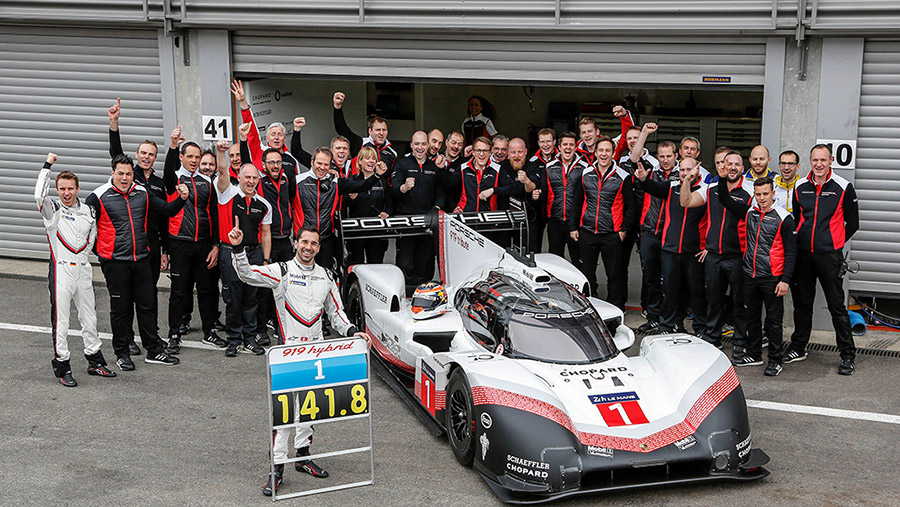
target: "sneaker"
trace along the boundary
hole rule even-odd
[[[265,349],[259,345],[255,341],[251,341],[245,344],[244,348],[249,351],[255,355],[262,355],[265,353]]]
[[[274,319],[269,319],[266,321],[266,325],[268,329],[272,329],[272,330],[276,329]]]
[[[769,344],[769,340],[767,337],[763,337],[762,340],[761,344],[761,348],[768,348]]]
[[[206,334],[202,339],[203,342],[216,347],[221,348],[226,347],[227,343],[225,340],[218,336],[214,329]]]
[[[741,367],[746,366],[758,366],[764,364],[761,358],[756,358],[748,354],[747,354],[736,357],[733,357],[731,362],[735,366]]]
[[[279,464],[274,466],[274,476],[270,475],[268,478],[266,483],[262,489],[263,495],[268,496],[272,496],[273,492],[277,492],[279,486],[283,479],[283,472],[284,464]]]
[[[838,374],[847,376],[853,374],[855,367],[854,363],[854,359],[843,359],[840,364],[838,370]]]
[[[265,347],[265,346],[269,346],[271,343],[270,339],[267,333],[258,333],[255,338],[255,342],[259,345]]]
[[[104,365],[92,363],[88,367],[87,371],[89,375],[92,375],[111,378],[118,376]]]
[[[189,323],[182,323],[178,329],[177,331],[179,335],[183,336],[188,334],[190,332],[190,328]]]
[[[172,355],[176,355],[180,354],[181,349],[180,348],[181,341],[181,336],[177,334],[173,334],[169,336],[168,344],[165,350],[166,353]]]
[[[782,364],[778,362],[770,361],[764,371],[764,376],[778,376],[782,372],[783,368]]]
[[[325,478],[329,476],[328,472],[319,466],[315,464],[312,460],[301,461],[295,462],[295,469],[299,472],[304,472],[318,478]]]
[[[129,356],[121,356],[117,358],[116,363],[119,368],[123,371],[135,371],[135,366],[133,362]]]
[[[649,320],[643,324],[637,329],[638,333],[645,334],[649,334],[654,332],[659,329],[659,324],[655,321]]]
[[[77,383],[72,375],[71,371],[67,371],[63,376],[59,378],[61,384],[66,387],[73,387],[77,386]]]
[[[213,325],[214,330],[217,331],[222,332],[226,330],[225,326],[222,322],[220,318],[217,318]]]
[[[228,344],[225,350],[225,356],[228,357],[236,357],[236,356],[238,352],[237,346],[232,344]]]
[[[732,325],[728,324],[723,324],[721,335],[721,337],[723,337],[732,336],[734,332],[734,328]]]
[[[145,359],[145,362],[151,364],[157,364],[169,366],[179,364],[180,360],[164,352],[161,352],[157,354],[152,356],[148,355]]]
[[[783,359],[783,363],[790,363],[803,361],[807,359],[808,355],[805,351],[801,353],[794,350],[790,350],[785,354]]]
[[[139,346],[132,340],[129,344],[129,353],[132,355],[141,355],[141,350]]]

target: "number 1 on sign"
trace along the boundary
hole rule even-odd
[[[324,380],[325,378],[322,367],[322,360],[318,360],[314,363],[317,369],[317,374],[315,378],[315,380]]]

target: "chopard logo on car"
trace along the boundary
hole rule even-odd
[[[629,370],[625,367],[614,367],[610,368],[595,368],[576,370],[572,369],[568,370],[563,370],[559,372],[560,376],[571,376],[602,375],[607,373],[624,372]]]
[[[586,447],[589,455],[599,456],[609,458],[614,458],[614,450],[610,448],[597,446],[592,446],[590,445]]]
[[[694,446],[697,442],[696,438],[692,435],[688,435],[688,436],[675,442],[674,445],[679,448],[679,450],[683,451],[689,448]]]
[[[365,287],[367,292],[368,292],[383,303],[386,304],[387,302],[387,296],[382,293],[367,283]]]
[[[550,463],[528,460],[512,455],[507,455],[507,469],[521,475],[545,479],[548,477],[548,471],[550,468]]]

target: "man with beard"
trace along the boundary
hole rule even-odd
[[[735,304],[731,320],[734,324],[735,332],[733,339],[734,349],[732,363],[739,366],[747,364],[746,345],[746,328],[743,309],[743,278],[741,266],[742,252],[742,216],[729,212],[719,199],[718,192],[721,187],[716,184],[704,185],[692,192],[690,180],[686,179],[681,183],[680,202],[684,208],[700,208],[705,210],[708,221],[708,230],[706,238],[706,254],[700,256],[703,260],[707,301],[706,316],[708,328],[708,341],[720,347],[724,317],[723,312],[726,292],[729,288]],[[729,198],[745,206],[750,206],[754,190],[751,182],[743,176],[743,158],[735,152],[731,152],[726,156],[724,165],[718,170],[718,179],[726,179]],[[695,313],[702,310],[694,307]]]
[[[363,138],[354,133],[347,124],[343,113],[342,106],[345,99],[345,94],[339,91],[333,95],[333,119],[335,129],[338,135],[343,136],[349,140],[351,157],[355,157],[363,146],[372,146],[379,155],[379,160],[384,162],[388,168],[389,174],[397,160],[397,154],[388,139],[388,123],[383,117],[377,116],[368,120],[368,137]]]
[[[257,167],[262,167],[262,154],[267,148],[272,148],[282,153],[282,168],[291,178],[295,178],[299,171],[298,162],[289,152],[285,143],[286,134],[284,125],[278,122],[271,123],[266,129],[265,142],[261,142],[258,129],[253,118],[253,115],[244,93],[242,82],[235,79],[232,84],[231,91],[239,103],[241,112],[242,122],[251,124],[250,130],[247,134],[247,139],[253,164]]]
[[[769,164],[771,160],[769,151],[764,145],[756,145],[751,151],[749,159],[750,168],[746,171],[745,176],[752,181],[765,177],[773,179],[777,176],[777,173],[769,168]]]

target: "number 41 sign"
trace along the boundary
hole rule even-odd
[[[202,115],[203,131],[203,139],[206,141],[230,140],[232,133],[232,119],[228,116],[210,116]]]
[[[372,442],[372,422],[370,414],[369,375],[369,357],[367,342],[361,338],[349,338],[270,347],[267,354],[270,430],[287,431],[302,425],[330,423],[364,418],[368,419],[368,446],[326,452],[310,455],[306,459],[323,458],[348,454],[368,452],[372,478],[366,481],[344,484],[283,495],[274,494],[273,499],[282,499],[365,485],[374,484],[374,458]],[[274,472],[274,465],[284,464],[297,459],[275,463],[272,459],[270,473]],[[272,439],[268,438],[270,445],[270,457],[273,456]]]

